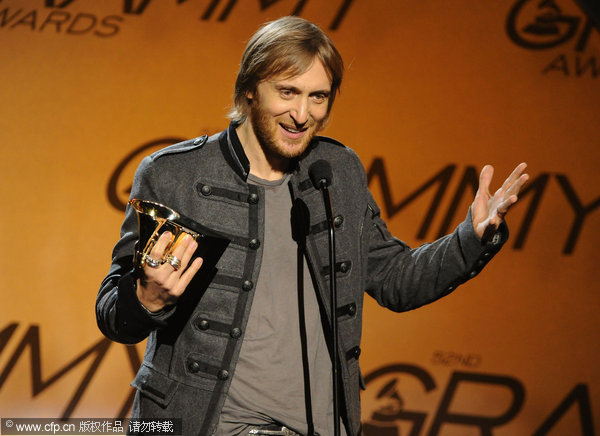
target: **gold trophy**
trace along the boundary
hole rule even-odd
[[[205,237],[204,234],[193,230],[183,225],[182,221],[190,221],[182,216],[174,210],[162,204],[144,200],[137,199],[133,199],[128,202],[137,213],[139,228],[139,239],[137,243],[134,258],[134,263],[138,268],[142,268],[146,265],[155,268],[165,263],[169,263],[177,270],[181,265],[181,261],[172,254],[178,243],[185,234],[189,234],[193,238],[200,243],[199,239]],[[161,259],[154,259],[150,257],[150,253],[160,236],[167,231],[171,233],[171,239]]]

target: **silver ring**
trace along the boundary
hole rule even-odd
[[[152,259],[148,254],[144,255],[144,263],[150,267],[153,268],[158,268],[162,263],[163,262]]]
[[[175,256],[171,254],[169,254],[168,256],[167,254],[165,261],[171,265],[175,270],[178,270],[181,266],[181,260],[179,259]]]

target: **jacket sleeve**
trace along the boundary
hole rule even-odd
[[[137,298],[136,291],[137,276],[133,266],[133,255],[138,236],[138,223],[136,214],[132,207],[127,205],[124,221],[121,228],[120,238],[113,250],[111,267],[107,275],[102,282],[96,301],[96,317],[98,325],[103,334],[114,341],[131,344],[142,341],[154,330],[166,324],[166,320],[175,312],[173,307],[167,308],[158,312],[152,313],[143,307]],[[142,162],[136,172],[132,188],[131,197],[160,202],[153,186],[157,183],[151,158],[147,157]]]
[[[508,229],[504,222],[487,241],[483,242],[476,234],[473,228],[470,209],[466,218],[452,233],[437,240],[414,249],[392,236],[380,215],[380,210],[369,192],[368,194],[368,212],[364,230],[369,232],[366,290],[381,305],[396,311],[405,311],[414,309],[434,301],[450,293],[459,285],[478,274],[481,270],[498,251],[508,238]]]

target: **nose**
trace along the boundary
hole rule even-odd
[[[298,128],[302,126],[308,121],[309,116],[308,111],[309,113],[308,106],[308,100],[304,98],[299,98],[295,100],[293,105],[290,111],[290,115],[294,121]]]

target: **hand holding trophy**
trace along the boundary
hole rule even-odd
[[[139,228],[139,237],[134,258],[135,267],[140,273],[137,282],[136,294],[141,304],[150,312],[156,312],[173,303],[182,295],[206,259],[212,268],[230,241],[198,224],[166,206],[149,201],[132,199],[129,203],[137,213]],[[199,241],[202,245],[199,250]]]
[[[174,242],[172,250],[168,250],[174,235],[169,231],[162,233],[146,258],[143,268],[144,279],[138,279],[137,296],[143,306],[151,312],[155,312],[176,301],[183,292],[202,265],[203,259],[199,257],[194,259],[188,269],[188,265],[199,244],[188,233],[181,233]],[[158,259],[166,259],[163,263]]]

